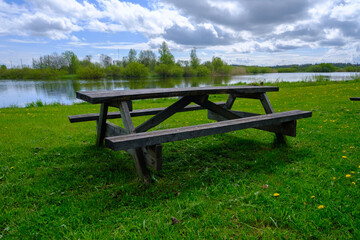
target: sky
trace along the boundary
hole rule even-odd
[[[128,55],[129,49],[135,49],[138,53],[142,50],[151,50],[158,55],[158,48],[164,40],[177,60],[189,60],[190,51],[195,47],[198,55],[202,62],[210,60],[215,56],[220,57],[229,64],[270,66],[279,65],[329,62],[360,63],[360,0],[142,0],[138,1],[132,0],[125,1],[115,0],[0,0],[0,63],[9,66],[31,65],[32,60],[48,54],[72,51],[81,59],[90,54],[96,62],[101,54],[105,54],[116,60]]]

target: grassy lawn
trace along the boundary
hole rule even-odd
[[[95,122],[70,124],[67,115],[99,112],[99,105],[81,104],[70,106],[50,106],[0,109],[0,239],[121,239],[125,238],[154,239],[242,239],[276,238],[295,239],[333,239],[356,238],[360,236],[360,102],[351,102],[348,97],[360,97],[360,85],[358,81],[337,83],[309,84],[280,84],[280,91],[268,95],[276,112],[296,109],[313,111],[313,117],[298,121],[298,134],[296,138],[289,138],[288,146],[273,146],[274,134],[252,129],[164,144],[163,149],[163,171],[152,173],[153,184],[147,187],[138,181],[134,164],[130,156],[124,151],[117,152],[94,146],[96,135]],[[156,128],[158,129],[175,127],[209,122],[204,111],[177,114]],[[263,113],[258,100],[236,100],[234,109]],[[134,109],[168,106],[174,99],[138,101],[134,103]],[[223,101],[226,96],[216,96],[212,100]],[[136,119],[135,125],[143,121],[146,117]],[[179,223],[172,225],[172,217],[178,219]],[[120,119],[112,122],[120,124]]]

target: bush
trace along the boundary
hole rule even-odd
[[[106,76],[104,69],[99,66],[99,65],[92,64],[90,65],[85,67],[81,67],[77,70],[77,74],[79,78],[84,79],[99,79]]]
[[[203,65],[202,65],[198,67],[197,70],[197,76],[209,76],[210,74],[210,69],[207,67]]]
[[[119,77],[124,76],[124,73],[125,69],[123,67],[114,65],[112,65],[105,68],[105,73],[107,77],[111,77],[115,78]]]
[[[329,63],[320,63],[322,64],[314,65],[313,65],[307,68],[307,72],[335,72],[337,68],[333,65]]]
[[[125,67],[124,72],[124,76],[129,77],[144,77],[148,76],[148,68],[144,67],[146,66],[142,64],[137,62],[131,62]]]
[[[170,67],[169,72],[169,76],[174,77],[179,77],[183,76],[184,72],[184,70],[182,69],[183,68],[177,65],[174,65]]]
[[[182,74],[186,77],[187,77],[197,76],[197,70],[191,67],[186,67],[182,70],[184,70],[184,74]]]

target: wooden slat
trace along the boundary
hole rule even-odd
[[[353,101],[360,101],[360,97],[351,97],[350,100]]]
[[[135,133],[133,134],[106,138],[105,142],[106,146],[116,151],[120,150],[124,150],[137,147],[141,147],[163,143],[181,140],[198,137],[222,133],[244,129],[277,124],[291,121],[307,117],[311,117],[312,113],[308,111],[293,110],[295,111],[292,111],[270,114],[250,117],[219,122],[200,125],[163,130],[141,133]]]
[[[223,86],[219,87],[205,87],[183,88],[169,88],[147,89],[125,90],[101,91],[80,91],[76,92],[76,97],[83,100],[94,104],[113,101],[114,100],[122,101],[126,101],[138,99],[159,98],[171,97],[184,96],[193,96],[205,94],[248,94],[269,92],[278,91],[279,89],[278,87],[270,86]]]
[[[68,116],[70,122],[72,123],[90,121],[98,120],[99,116],[99,113],[89,113],[91,114],[72,115]],[[146,116],[151,115],[155,115],[164,110],[166,108],[153,108],[151,109],[147,109],[135,110],[131,112],[130,113],[131,117]],[[204,108],[198,105],[189,105],[177,112],[183,112],[199,110],[205,109]],[[121,118],[121,116],[120,112],[108,112],[107,119],[114,119]],[[220,106],[225,106],[225,102],[218,102],[214,104],[216,104]]]
[[[258,127],[256,129],[267,131],[284,135],[294,137],[296,137],[296,121],[290,121],[292,122],[288,122],[275,125]],[[235,114],[240,118],[242,118],[262,115],[248,112],[237,111],[231,110],[231,112]],[[229,120],[211,111],[208,111],[208,119],[213,120],[220,121],[222,121]]]

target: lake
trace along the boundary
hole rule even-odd
[[[41,101],[48,104],[53,103],[70,104],[81,101],[77,100],[75,95],[76,91],[85,90],[89,91],[94,90],[118,90],[129,89],[152,88],[168,88],[191,87],[197,87],[235,84],[241,82],[247,83],[264,82],[288,81],[290,82],[314,80],[314,76],[322,75],[332,81],[350,80],[360,73],[337,72],[333,73],[276,73],[249,75],[241,75],[225,77],[181,78],[175,78],[161,79],[157,78],[145,79],[134,79],[126,80],[122,79],[116,80],[109,79],[93,80],[0,80],[0,108],[14,106],[23,107],[32,102]]]

